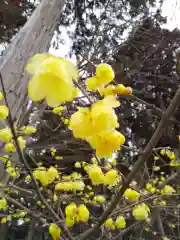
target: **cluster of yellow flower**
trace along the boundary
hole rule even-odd
[[[112,218],[108,218],[104,224],[105,227],[111,230],[115,230],[115,228],[122,229],[126,227],[126,221],[124,217],[122,216],[118,216],[115,221],[115,223]]]
[[[39,182],[43,185],[48,185],[52,183],[58,176],[58,171],[55,167],[51,166],[47,171],[45,167],[40,167],[35,170],[34,169],[33,175],[35,178],[35,179],[39,180]]]
[[[96,154],[100,157],[108,157],[112,156],[113,151],[119,150],[121,145],[125,142],[124,136],[119,132],[115,130],[119,125],[117,117],[115,113],[114,108],[119,106],[119,102],[116,99],[116,94],[121,92],[122,93],[131,94],[129,88],[126,88],[121,84],[116,86],[116,91],[104,95],[110,95],[95,103],[89,108],[79,108],[79,110],[71,116],[69,127],[73,132],[74,136],[77,138],[85,139],[90,144],[92,148],[96,150]],[[74,87],[74,83],[78,78],[78,72],[75,66],[70,61],[55,57],[49,54],[36,54],[29,62],[26,67],[26,70],[32,74],[33,76],[28,85],[28,91],[30,99],[34,101],[39,101],[45,99],[49,107],[54,107],[53,112],[60,115],[63,108],[58,106],[63,103],[71,101],[78,95],[78,90]],[[86,83],[89,90],[93,90],[99,88],[105,91],[104,87],[114,79],[114,72],[110,65],[101,63],[96,67],[96,74],[94,77],[87,79]],[[63,119],[64,124],[68,124],[68,119]]]
[[[119,125],[117,117],[114,110],[115,107],[119,106],[119,102],[116,100],[115,96],[108,96],[102,100],[100,100],[95,103],[89,108],[81,108],[71,116],[69,126],[73,133],[76,138],[85,139],[90,144],[93,149],[96,149],[96,155],[100,157],[111,157],[114,150],[119,150],[121,145],[125,143],[125,138],[123,134],[115,130]]]
[[[74,203],[70,203],[70,204],[66,206],[65,210],[66,218],[66,225],[69,227],[73,226],[75,222],[87,222],[89,218],[89,211],[85,205],[84,204],[80,204],[77,208],[77,205]]]
[[[16,148],[13,140],[13,136],[11,130],[7,127],[5,128],[0,130],[0,140],[6,143],[4,147],[5,151],[10,152],[15,152],[16,150]],[[31,126],[25,126],[21,128],[20,131],[21,134],[26,135],[32,134],[36,132],[36,128],[35,128]],[[22,136],[18,136],[20,137],[17,137],[18,143],[20,148],[23,149],[24,149],[26,145],[26,141]],[[15,129],[16,131],[17,133],[17,129]]]
[[[109,84],[109,83],[113,81],[115,76],[114,72],[112,68],[109,64],[102,63],[97,66],[95,75],[87,79],[86,82],[87,90],[91,91],[95,91],[98,90],[102,96],[115,95],[128,95],[132,93],[132,89],[130,87],[126,87],[122,84],[115,85]],[[106,86],[107,85],[109,86]]]
[[[56,184],[55,189],[57,191],[83,191],[85,186],[84,182],[81,180],[76,180],[72,181],[60,182]]]
[[[102,184],[106,185],[111,186],[115,185],[120,182],[121,178],[117,170],[113,169],[109,170],[106,174],[103,173],[101,167],[96,164],[92,164],[85,167],[85,169],[88,175],[91,180],[93,185],[97,185]]]

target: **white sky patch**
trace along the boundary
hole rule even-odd
[[[171,30],[172,30],[176,28],[180,29],[180,1],[178,0],[166,0],[163,5],[162,10],[162,14],[163,16],[167,16],[167,24],[165,24],[161,27]]]

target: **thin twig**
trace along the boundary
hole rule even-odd
[[[21,209],[26,211],[28,215],[37,220],[37,221],[42,223],[42,225],[46,224],[47,223],[45,219],[40,216],[39,214],[35,213],[28,208],[26,207],[22,204],[16,200],[12,198],[5,194],[1,193],[0,192],[0,197],[3,198],[5,198],[7,201],[8,202],[15,205],[16,206]]]

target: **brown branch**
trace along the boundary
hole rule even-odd
[[[142,221],[137,221],[135,222],[125,229],[118,234],[116,234],[118,235],[112,238],[114,240],[120,239],[120,237],[121,237],[125,234],[129,232],[131,230],[136,226],[139,224],[142,224],[144,222]]]
[[[131,181],[139,171],[144,162],[148,160],[153,150],[159,141],[163,134],[169,122],[169,120],[175,112],[177,108],[180,104],[180,90],[179,88],[174,97],[166,111],[162,116],[161,120],[156,130],[148,143],[145,148],[143,152],[139,157],[132,170],[125,181],[124,182],[123,186],[122,186],[117,194],[113,199],[109,206],[102,215],[99,219],[97,223],[90,229],[89,229],[84,233],[77,237],[76,239],[80,240],[84,240],[85,239],[89,236],[93,234],[96,230],[98,230],[115,208],[119,202],[123,195],[126,189],[128,188]]]
[[[157,107],[153,104],[147,102],[143,100],[132,94],[131,95],[125,96],[119,96],[122,97],[128,98],[130,99],[140,103],[147,106],[149,108],[153,110],[156,115],[161,117],[164,113],[161,109]],[[173,118],[168,118],[170,119],[167,121],[172,122],[179,124],[180,124],[180,122]]]

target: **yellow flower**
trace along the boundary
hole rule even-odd
[[[104,203],[106,200],[104,196],[100,195],[95,195],[97,196],[94,196],[93,200],[98,203]]]
[[[113,97],[115,96],[108,96],[102,100],[100,100],[95,103],[91,106],[91,118],[95,134],[100,134],[106,132],[108,132],[118,127],[119,127],[118,120],[118,119],[113,108],[114,107],[119,106],[119,102]],[[93,135],[92,132],[91,135]]]
[[[130,188],[129,188],[124,192],[123,197],[127,198],[130,202],[133,202],[139,200],[139,193],[136,191]]]
[[[26,181],[30,181],[31,180],[31,176],[29,175],[28,174],[25,178]]]
[[[65,191],[72,191],[73,189],[73,182],[72,182],[68,181],[70,182],[65,182],[57,183],[55,186],[55,190],[58,191],[64,190]]]
[[[23,134],[28,134],[26,135],[31,134],[32,134],[36,132],[36,128],[32,126],[25,126],[21,129]]]
[[[96,149],[96,155],[99,157],[112,157],[113,151],[119,150],[121,145],[124,144],[125,140],[125,137],[119,132],[115,130],[112,132],[100,135],[95,135],[86,139],[89,143],[93,149]]]
[[[115,86],[111,84],[107,86],[107,87],[99,89],[100,95],[103,96],[114,95],[115,93]]]
[[[93,164],[89,166],[88,165],[87,171],[88,175],[91,180],[93,185],[96,185],[104,183],[104,175],[101,169],[98,165],[94,164]]]
[[[112,68],[109,64],[103,63],[99,64],[96,68],[96,76],[98,79],[99,85],[101,85],[99,86],[108,84],[114,79],[115,75],[114,72]]]
[[[109,171],[105,174],[104,184],[105,183],[107,185],[114,185],[118,183],[119,182],[121,178],[117,170],[113,169]]]
[[[155,171],[159,171],[160,169],[160,167],[158,166],[153,166],[152,170]]]
[[[7,218],[6,217],[2,217],[1,219],[1,223],[4,224],[7,222]]]
[[[143,220],[148,218],[150,211],[149,207],[145,204],[143,203],[144,204],[140,204],[134,207],[132,211],[134,217],[138,220]]]
[[[54,167],[51,166],[48,170],[46,174],[47,180],[48,178],[48,183],[50,184],[55,180],[58,175],[58,170]]]
[[[26,141],[27,140],[23,139],[23,136],[22,138],[21,136],[17,138],[19,145],[20,148],[23,149],[24,149],[26,145]]]
[[[171,239],[165,236],[161,239],[164,240],[169,240]]]
[[[47,104],[51,107],[55,107],[59,105],[64,102],[72,100],[72,95],[74,95],[74,89],[73,80],[77,80],[78,76],[78,72],[76,68],[70,61],[60,58],[58,58],[49,54],[36,54],[29,62],[26,67],[26,69],[29,73],[34,74],[28,85],[28,90],[29,98],[33,101],[40,101],[46,99]]]
[[[53,114],[54,113],[58,115],[61,115],[61,111],[65,109],[64,108],[63,106],[57,106],[59,107],[55,107],[53,110]]]
[[[7,207],[7,203],[6,199],[0,199],[0,211],[1,209],[6,210]]]
[[[0,94],[0,102],[3,98],[3,95],[1,91]]]
[[[8,167],[7,170],[8,174],[13,177],[16,177],[17,175],[17,174],[16,170],[12,167]]]
[[[102,100],[100,100],[93,104],[90,109],[88,108],[79,108],[79,110],[72,115],[70,119],[69,128],[73,131],[73,135],[77,138],[85,139],[94,135],[102,133],[108,132],[119,126],[117,117],[113,108],[119,106],[119,103],[114,96],[108,96]]]
[[[115,222],[115,226],[118,228],[125,228],[126,226],[126,222],[123,216],[119,216],[119,218],[118,216]]]
[[[66,217],[65,220],[66,226],[71,227],[73,226],[75,222],[75,218]]]
[[[69,122],[69,119],[64,119],[63,121],[66,126]]]
[[[172,187],[169,185],[165,185],[163,189],[161,190],[161,194],[166,195],[170,195],[176,192],[176,190]]]
[[[83,191],[85,187],[85,185],[83,181],[73,181],[73,190],[76,191]]]
[[[76,168],[81,168],[81,163],[80,162],[76,162],[75,165]]]
[[[89,218],[89,211],[85,205],[83,204],[81,204],[78,208],[78,220],[82,222],[87,222]]]
[[[43,169],[45,168],[38,168],[40,169],[36,169],[33,173],[33,175],[35,178],[36,179],[43,185],[48,185],[49,184],[49,180],[47,176],[47,171]]]
[[[74,172],[71,174],[71,178],[75,180],[83,178],[82,177],[82,175],[80,173]]]
[[[49,232],[53,239],[54,240],[59,240],[60,239],[61,231],[61,230],[56,224],[52,223],[53,224],[50,224],[49,228]]]
[[[4,147],[5,151],[10,152],[15,152],[16,150],[16,148],[14,144],[12,143],[7,143]]]
[[[0,105],[0,119],[6,119],[8,117],[9,111],[7,107],[3,105]]]
[[[10,129],[8,128],[3,128],[5,129],[1,129],[0,132],[0,140],[6,142],[7,142],[11,141],[12,137],[13,137]]]
[[[122,84],[118,84],[115,88],[114,91],[116,94],[121,95],[128,95],[132,94],[132,88],[128,87],[126,87]]]
[[[96,68],[96,75],[88,78],[86,81],[86,84],[87,90],[91,91],[95,91],[99,88],[103,87],[103,86],[108,84],[109,83],[113,80],[115,76],[114,72],[112,68],[109,64],[104,63],[100,63]]]
[[[55,190],[58,191],[64,190],[65,191],[83,191],[85,186],[84,182],[79,180],[80,181],[76,180],[78,181],[73,181],[63,182],[57,183],[55,186]]]
[[[72,115],[70,119],[69,126],[69,127],[73,132],[74,137],[78,138],[85,139],[85,137],[90,136],[92,134],[93,130],[93,128],[91,120],[90,112],[88,108],[79,108],[79,110],[73,114]]]
[[[88,91],[96,91],[99,86],[98,82],[98,78],[96,76],[92,76],[92,77],[87,78],[86,82],[86,86]]]
[[[70,203],[70,204],[66,206],[65,211],[66,216],[70,218],[74,218],[72,217],[76,216],[77,212],[78,209],[76,204],[74,203]]]
[[[112,230],[116,229],[115,228],[114,222],[113,222],[112,218],[109,218],[109,220],[108,218],[104,224],[104,226]]]

